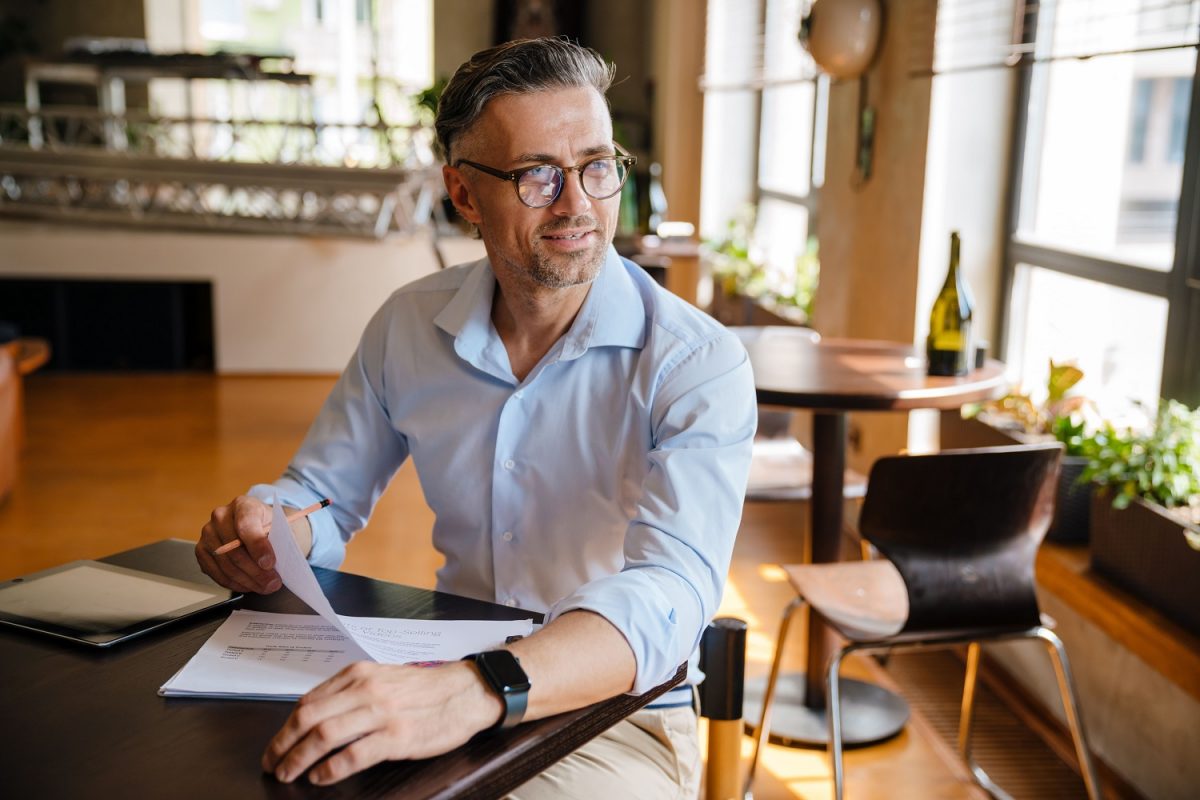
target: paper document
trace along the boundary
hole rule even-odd
[[[269,539],[276,557],[276,569],[286,587],[316,611],[318,616],[235,610],[185,666],[159,689],[159,695],[294,700],[354,661],[371,660],[383,663],[403,663],[457,660],[473,652],[500,647],[509,637],[529,635],[533,629],[532,620],[502,621],[421,620],[343,616],[334,611],[292,535],[281,505],[276,499]]]
[[[254,699],[295,700],[349,664],[364,658],[360,649],[342,631],[318,616],[235,610],[184,667],[160,688],[159,695],[175,697],[197,696]],[[528,620],[503,622],[481,621],[412,620],[384,618],[348,618],[370,638],[372,649],[388,657],[373,659],[387,663],[402,663],[457,660],[471,653],[502,646],[508,636],[529,635],[533,624]]]

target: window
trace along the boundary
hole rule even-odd
[[[823,178],[825,114],[828,79],[818,75],[810,57],[797,40],[805,3],[801,0],[709,0],[706,43],[704,143],[701,208],[701,234],[711,242],[725,238],[731,221],[744,217],[748,208],[757,209],[750,258],[762,264],[767,273],[762,284],[778,297],[796,296],[799,264],[815,244],[817,198]]]
[[[1190,102],[1191,81],[1185,78],[1176,78],[1173,82],[1173,94],[1171,110],[1169,141],[1167,153],[1167,162],[1174,164],[1182,164],[1184,157],[1188,113]]]
[[[179,81],[159,78],[151,82],[151,104],[158,115],[254,123],[253,133],[234,132],[231,126],[217,126],[197,137],[196,148],[206,157],[246,160],[296,160],[292,151],[299,147],[317,163],[353,165],[389,163],[388,141],[370,128],[378,122],[388,126],[410,125],[417,121],[412,95],[432,84],[432,0],[306,0],[302,2],[202,0],[197,18],[180,16],[179,26],[192,26],[186,40],[197,41],[204,52],[226,51],[286,56],[293,71],[311,76],[311,85],[280,81],[192,80],[185,86]],[[157,41],[151,36],[150,47],[169,53],[179,48],[177,42]],[[266,129],[272,121],[293,125],[288,131]]]
[[[1145,158],[1145,147],[1151,95],[1154,87],[1154,81],[1147,79],[1140,79],[1135,83],[1132,119],[1132,129],[1130,135],[1129,161],[1133,163],[1142,163]]]
[[[1073,50],[1080,26],[1071,9],[1091,13],[1091,7],[1067,0],[1039,5],[1044,11],[1028,35],[1033,55],[1024,65],[1017,107],[1016,151],[1019,155],[1005,270],[1009,292],[1004,317],[1005,357],[1025,387],[1044,386],[1049,359],[1076,362],[1085,373],[1081,391],[1097,402],[1103,415],[1120,418],[1140,404],[1152,409],[1160,395],[1174,396],[1193,405],[1200,403],[1200,356],[1189,340],[1199,328],[1200,272],[1189,249],[1195,223],[1196,168],[1186,161],[1197,158],[1196,125],[1189,131],[1193,85],[1197,73],[1196,33],[1200,2],[1188,0],[1172,4],[1169,13],[1185,21],[1158,19],[1165,12],[1134,0],[1112,0],[1094,20],[1106,37],[1094,57],[1079,59]],[[1191,47],[1152,38],[1165,31],[1178,38],[1186,25]],[[1139,39],[1123,42],[1127,30]]]

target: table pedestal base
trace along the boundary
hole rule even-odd
[[[847,747],[872,744],[891,738],[900,732],[908,720],[909,708],[903,699],[882,687],[855,679],[841,678],[842,743]],[[771,718],[770,742],[789,747],[826,747],[829,739],[826,709],[810,709],[804,704],[805,678],[804,673],[788,673],[778,676]],[[766,678],[745,681],[743,714],[747,731],[752,735],[761,717]]]

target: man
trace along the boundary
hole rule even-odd
[[[628,159],[615,145],[605,95],[613,72],[596,53],[558,38],[508,43],[479,53],[456,72],[439,103],[437,130],[446,187],[459,213],[479,230],[488,258],[427,277],[400,289],[379,310],[283,478],[215,510],[196,547],[200,564],[218,583],[242,591],[271,592],[281,586],[266,538],[270,496],[295,509],[329,496],[335,505],[293,526],[297,540],[313,564],[337,567],[351,534],[361,528],[396,469],[411,455],[436,521],[432,540],[447,561],[437,576],[440,590],[545,612],[550,622],[537,633],[499,652],[432,668],[361,663],[346,669],[305,696],[265,752],[262,765],[280,780],[331,783],[380,761],[440,755],[488,729],[573,709],[625,692],[642,693],[670,678],[680,664],[694,658],[700,635],[719,604],[741,509],[755,424],[755,396],[746,353],[733,335],[658,286],[611,248]],[[694,796],[698,781],[695,715],[686,689],[637,714],[518,789],[516,797]],[[527,693],[497,686],[496,669],[528,680]],[[213,550],[236,537],[246,546],[216,557]]]

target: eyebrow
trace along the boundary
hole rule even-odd
[[[543,153],[522,153],[514,158],[510,163],[516,164],[527,163],[553,163],[555,159],[554,155]],[[580,156],[584,159],[597,155],[616,155],[615,150],[612,143],[592,146],[581,151]]]

